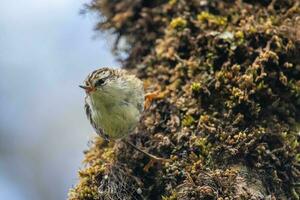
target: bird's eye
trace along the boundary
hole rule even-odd
[[[95,85],[96,87],[99,86],[103,85],[105,81],[104,79],[100,79],[96,81]]]

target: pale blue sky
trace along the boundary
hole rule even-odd
[[[0,199],[19,200],[42,200],[65,199],[69,188],[77,182],[77,171],[81,166],[81,161],[83,157],[82,151],[87,148],[87,141],[93,136],[93,131],[88,122],[83,111],[83,102],[84,94],[78,87],[89,72],[100,66],[117,66],[110,52],[110,37],[102,35],[97,35],[97,39],[92,39],[96,34],[93,30],[96,20],[96,15],[80,16],[79,11],[88,0],[1,0],[0,17],[0,103]]]

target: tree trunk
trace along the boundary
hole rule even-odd
[[[107,144],[100,138],[95,138],[89,150],[85,154],[85,168],[79,171],[79,182],[69,193],[69,200],[112,199],[161,199],[166,200],[189,199],[299,199],[300,191],[300,153],[299,149],[300,95],[300,9],[298,0],[222,0],[97,0],[93,0],[86,8],[103,16],[95,29],[103,31],[112,30],[117,37],[114,51],[122,63],[124,68],[134,73],[145,82],[146,90],[156,89],[160,91],[150,108],[146,110],[138,127],[127,139],[138,147],[163,158],[170,158],[171,162],[154,163],[150,166],[148,157],[123,143]],[[126,46],[119,43],[125,40]]]

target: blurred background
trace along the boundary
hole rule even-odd
[[[117,65],[110,52],[109,36],[97,35],[92,31],[98,16],[78,14],[85,4],[89,0],[1,0],[0,15],[0,101],[0,199],[19,200],[41,200],[66,199],[69,188],[77,183],[77,172],[80,167],[83,156],[82,150],[87,149],[87,142],[94,134],[87,120],[83,110],[84,94],[78,86],[84,80],[88,73],[100,66],[113,66]]]

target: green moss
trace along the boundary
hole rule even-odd
[[[235,38],[240,39],[244,39],[244,33],[242,31],[239,31],[235,32],[235,36],[234,34]]]
[[[109,165],[106,163],[113,163],[115,159],[115,155],[113,145],[112,143],[108,144],[105,143],[104,140],[99,137],[97,137],[93,144],[92,148],[86,152],[85,157],[85,161],[87,165],[86,167],[78,172],[80,180],[78,184],[68,192],[68,200],[77,200],[96,199],[100,199],[99,189],[97,185],[98,179],[102,175],[109,169]]]
[[[187,22],[184,18],[180,17],[179,17],[172,19],[172,21],[170,23],[170,27],[173,29],[182,29],[186,27],[187,26]]]
[[[200,91],[201,89],[201,83],[193,83],[192,82],[191,87],[192,92],[195,92],[196,93]]]
[[[200,152],[202,156],[206,157],[208,156],[212,146],[208,141],[207,138],[199,137],[197,137],[194,142],[194,146],[200,149]]]
[[[197,20],[202,23],[210,23],[216,25],[223,26],[227,24],[227,19],[226,17],[218,16],[212,14],[208,12],[204,11],[197,15]]]
[[[191,115],[187,115],[183,118],[182,122],[183,126],[190,126],[194,124],[195,122],[195,120]]]
[[[236,31],[234,35],[235,39],[236,39],[236,43],[237,45],[241,45],[245,43],[245,37],[244,32],[240,31]]]
[[[290,80],[288,83],[289,89],[290,87],[291,91],[293,94],[294,95],[297,97],[300,97],[300,81]]]
[[[298,200],[300,199],[300,196],[294,187],[291,188],[291,193],[293,197],[293,199]]]
[[[171,5],[175,5],[177,2],[177,0],[169,0],[169,4]]]
[[[297,163],[300,163],[300,153],[299,153],[295,155],[295,159]]]
[[[176,192],[177,191],[173,191],[171,195],[169,196],[162,196],[162,200],[177,200],[177,196],[178,196]]]

